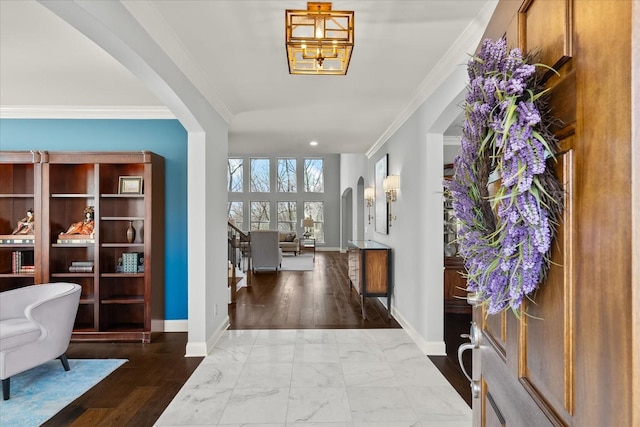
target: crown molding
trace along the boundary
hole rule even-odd
[[[469,52],[474,52],[480,42],[498,1],[491,1],[479,12],[477,16],[455,42],[417,88],[414,96],[397,117],[366,153],[367,158],[371,158],[388,140],[434,92],[447,78],[453,69],[467,63]]]
[[[0,118],[7,119],[176,119],[175,115],[166,107],[132,106],[133,107],[110,106],[99,107],[91,106],[2,106],[0,109]]]

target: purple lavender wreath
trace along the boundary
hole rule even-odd
[[[487,305],[487,314],[494,314],[509,308],[519,315],[523,298],[530,295],[545,278],[550,266],[551,243],[555,237],[557,225],[562,215],[564,198],[562,186],[555,175],[553,165],[558,147],[557,140],[549,129],[552,120],[547,106],[546,95],[536,71],[537,67],[551,68],[533,62],[531,56],[523,56],[519,48],[507,52],[506,41],[485,39],[478,55],[471,58],[468,64],[469,84],[464,108],[466,115],[461,142],[461,154],[454,160],[454,177],[443,184],[450,196],[459,227],[458,242],[467,272],[467,291],[476,293],[482,303]],[[488,185],[490,176],[497,176],[499,185],[495,193],[489,194]]]

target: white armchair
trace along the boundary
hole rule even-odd
[[[2,381],[3,399],[8,401],[10,393],[10,377],[56,358],[60,358],[65,370],[69,371],[69,366],[65,353],[68,348],[79,303],[81,286],[71,283],[52,283],[50,284],[32,285],[0,293],[0,377]]]
[[[282,262],[282,252],[279,246],[279,232],[275,230],[256,230],[251,232],[251,247],[252,267],[253,271],[260,269],[274,269],[277,271]]]

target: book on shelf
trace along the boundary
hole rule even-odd
[[[12,274],[35,273],[34,253],[33,249],[26,251],[12,251]]]
[[[72,261],[71,265],[74,266],[78,267],[83,266],[94,266],[94,261],[92,261],[88,260],[90,261]]]
[[[69,267],[69,272],[74,273],[92,273],[94,267],[92,266],[73,266],[73,265]]]
[[[35,242],[35,236],[31,234],[27,235],[16,235],[10,234],[8,235],[0,235],[0,244],[27,244]]]
[[[94,261],[86,260],[88,261],[72,261],[70,266],[68,270],[73,273],[92,273],[94,268]]]

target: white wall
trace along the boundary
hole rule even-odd
[[[357,239],[357,223],[364,221],[365,237],[369,228],[373,229],[374,224],[369,225],[364,218],[359,218],[358,215],[362,211],[358,209],[358,196],[357,185],[360,177],[364,177],[364,187],[373,186],[373,179],[367,175],[368,165],[367,157],[363,154],[340,154],[340,194],[344,194],[345,190],[349,188],[353,189],[352,205],[352,227],[353,235],[347,240],[353,240]],[[340,250],[347,250],[343,245]],[[365,209],[364,215],[368,214]],[[345,208],[341,206],[341,210]]]
[[[120,62],[143,82],[175,115],[188,132],[188,224],[184,224],[185,230],[189,235],[188,288],[189,332],[186,352],[188,356],[205,356],[217,338],[228,325],[227,302],[226,206],[219,200],[226,200],[226,161],[228,149],[228,125],[222,117],[193,85],[132,15],[120,2],[44,2],[42,4],[84,34]]]
[[[219,310],[227,303],[225,227],[226,209],[221,200],[226,200],[225,170],[228,146],[228,127],[223,114],[215,110],[150,36],[151,28],[143,28],[130,14],[143,12],[132,4],[127,9],[121,2],[41,2],[48,8],[98,44],[143,81],[155,95],[169,107],[189,133],[189,196],[188,200],[189,264],[189,330],[188,355],[204,355],[228,323],[227,310]],[[394,297],[392,302],[394,314],[425,352],[431,354],[444,354],[443,328],[442,271],[442,205],[438,195],[442,172],[442,134],[460,112],[455,110],[466,82],[466,69],[460,65],[443,84],[437,83],[439,76],[426,76],[426,86],[438,84],[438,89],[430,92],[420,108],[367,159],[363,154],[341,154],[340,195],[347,187],[355,190],[359,177],[364,177],[366,186],[372,185],[374,161],[385,153],[390,153],[389,173],[401,175],[401,191],[393,209],[398,218],[393,224],[389,235],[376,234],[366,222],[364,235],[394,247]],[[488,7],[485,14],[461,38],[461,45],[476,46],[473,34],[483,30],[494,7]],[[363,213],[352,205],[354,231]],[[463,55],[451,55],[457,64],[464,64],[468,58]],[[449,68],[445,61],[438,64],[438,71]],[[351,203],[356,205],[358,197],[353,197]]]
[[[366,228],[365,238],[377,241],[392,247],[393,281],[392,313],[426,354],[445,354],[443,334],[443,264],[442,177],[444,132],[460,113],[460,100],[465,90],[466,78],[466,67],[462,66],[456,68],[414,113],[388,139],[378,150],[371,154],[365,167],[360,156],[343,155],[341,163],[343,188],[356,185],[358,176],[363,175],[367,186],[374,181],[374,163],[385,154],[389,155],[388,173],[400,175],[400,188],[397,202],[393,203],[392,210],[397,219],[392,224],[387,235],[375,232],[373,225]]]
[[[444,146],[443,160],[445,164],[453,163],[456,156],[460,154],[461,150],[461,144],[460,137],[445,137]]]

